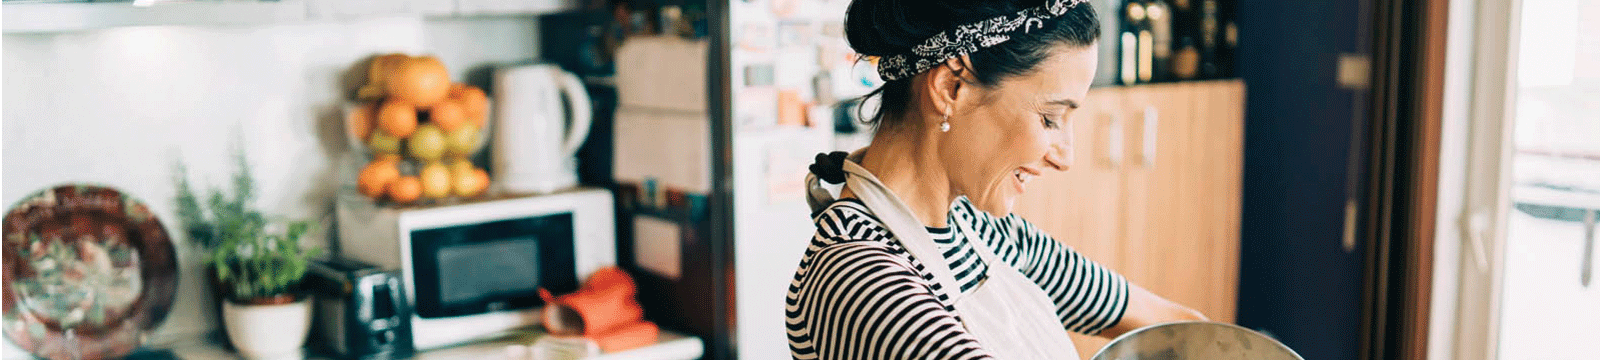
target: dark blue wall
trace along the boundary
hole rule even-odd
[[[1354,115],[1366,113],[1355,101],[1355,93],[1336,87],[1336,64],[1340,53],[1368,52],[1363,35],[1358,37],[1362,20],[1360,2],[1353,0],[1240,0],[1235,11],[1240,38],[1235,67],[1248,86],[1247,105],[1239,324],[1271,333],[1309,359],[1354,359],[1358,356],[1362,290],[1361,249],[1346,253],[1341,245],[1348,160]]]

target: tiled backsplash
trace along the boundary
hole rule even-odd
[[[352,66],[376,52],[434,53],[450,68],[453,77],[484,85],[487,65],[531,61],[539,55],[537,25],[532,17],[445,19],[398,17],[355,21],[304,23],[242,28],[146,27],[52,34],[6,34],[3,39],[3,150],[1,201],[8,205],[35,191],[63,183],[100,183],[118,188],[149,203],[178,243],[182,281],[174,310],[152,340],[158,341],[215,329],[214,301],[204,294],[198,262],[179,233],[173,209],[175,165],[180,160],[188,165],[191,180],[202,188],[224,184],[232,170],[231,149],[238,144],[247,151],[258,185],[258,205],[272,214],[329,220],[346,144],[339,119],[343,78]]]

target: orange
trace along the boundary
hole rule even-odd
[[[483,169],[475,169],[473,175],[476,179],[476,189],[468,196],[475,196],[483,194],[488,190],[491,181],[487,172]]]
[[[375,199],[382,197],[390,183],[401,176],[398,166],[399,158],[386,156],[373,161],[361,170],[358,176],[357,183],[358,189],[362,194]]]
[[[451,90],[450,98],[463,106],[467,120],[471,121],[480,127],[484,125],[487,120],[488,105],[488,99],[484,91],[479,88],[465,84],[455,84]]]
[[[461,103],[453,100],[447,100],[434,105],[429,111],[429,120],[446,132],[450,132],[459,128],[467,122],[465,110]]]
[[[406,103],[393,100],[389,100],[384,102],[378,109],[378,127],[388,134],[396,138],[403,139],[410,136],[413,131],[415,131],[418,125],[417,114],[414,107]]]
[[[377,56],[372,59],[369,65],[368,72],[368,83],[371,84],[381,86],[383,81],[394,68],[399,63],[409,59],[408,55],[400,53],[390,53]]]
[[[422,185],[419,179],[413,176],[403,176],[390,183],[387,189],[389,198],[395,202],[403,204],[417,201],[422,195]]]
[[[391,53],[373,57],[368,64],[366,84],[357,90],[357,98],[367,100],[377,100],[385,97],[386,88],[383,83],[384,80],[388,75],[398,64],[407,60],[410,56],[399,53]]]
[[[367,103],[354,107],[347,115],[347,125],[350,132],[358,139],[366,139],[375,125],[374,120],[377,112],[376,105],[372,103]]]
[[[409,58],[391,65],[382,81],[385,89],[385,93],[392,98],[413,104],[419,108],[429,108],[448,96],[451,85],[448,70],[439,59],[431,56],[422,56]]]

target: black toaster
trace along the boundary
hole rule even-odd
[[[408,302],[399,274],[369,264],[347,259],[334,258],[314,261],[308,267],[304,287],[313,294],[315,305],[313,335],[319,351],[344,359],[376,360],[410,358],[414,352],[411,329],[412,308]]]

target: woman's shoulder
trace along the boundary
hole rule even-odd
[[[863,241],[889,244],[891,239],[891,235],[884,226],[860,200],[849,198],[836,200],[813,215],[813,220],[816,227],[816,234],[818,238],[831,242],[858,242]]]

